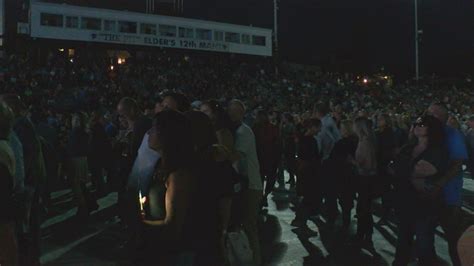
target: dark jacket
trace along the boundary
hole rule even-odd
[[[81,128],[76,128],[71,131],[71,132],[66,150],[68,158],[87,157],[89,149],[87,148],[89,148],[88,143],[89,145],[89,137],[85,130]]]

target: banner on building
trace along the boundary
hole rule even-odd
[[[104,42],[122,44],[128,44],[141,45],[161,47],[171,48],[190,49],[197,49],[215,51],[229,51],[229,47],[227,43],[211,41],[199,40],[190,40],[174,38],[168,38],[152,36],[132,35],[113,34],[105,33],[92,33],[90,41],[100,42]]]

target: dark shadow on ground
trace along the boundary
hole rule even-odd
[[[272,215],[265,215],[259,225],[259,232],[261,244],[262,256],[264,265],[277,265],[282,259],[285,255],[288,249],[288,244],[281,242],[282,230],[279,221],[277,217]]]

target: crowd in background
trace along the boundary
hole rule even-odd
[[[98,209],[97,199],[118,190],[118,213],[129,240],[126,245],[137,263],[161,265],[237,265],[229,249],[229,232],[244,232],[252,252],[252,265],[262,265],[257,223],[260,210],[268,206],[267,199],[276,187],[284,189],[286,181],[297,193],[294,226],[304,228],[310,216],[324,215],[328,226],[335,227],[340,205],[343,223],[341,229],[348,233],[356,200],[357,232],[351,241],[362,248],[373,250],[373,201],[381,197],[384,213],[380,222],[385,222],[392,212],[396,214],[398,229],[397,251],[393,265],[407,265],[412,258],[412,247],[416,236],[416,254],[420,265],[433,265],[436,255],[434,244],[435,228],[441,224],[446,236],[453,265],[461,265],[457,244],[465,228],[462,224],[461,199],[464,165],[472,172],[474,165],[474,97],[471,80],[435,84],[434,80],[391,84],[385,75],[369,76],[329,73],[304,73],[289,69],[276,71],[272,62],[259,59],[205,54],[189,56],[181,52],[163,52],[132,57],[119,64],[113,59],[94,54],[69,58],[61,53],[49,55],[42,64],[27,56],[12,55],[0,61],[0,134],[1,212],[6,215],[1,220],[0,258],[7,264],[39,265],[40,223],[48,213],[51,192],[61,186],[71,186],[78,209],[77,220],[87,221],[89,214]]]

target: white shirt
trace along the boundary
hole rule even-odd
[[[237,130],[235,138],[235,149],[239,152],[240,160],[234,163],[234,167],[238,173],[249,178],[249,189],[256,190],[263,190],[263,186],[260,174],[259,162],[258,160],[256,148],[256,142],[254,134],[250,127],[243,123]]]
[[[14,191],[20,193],[24,192],[24,183],[25,177],[24,166],[24,162],[23,147],[20,140],[19,139],[15,132],[11,132],[9,140],[9,144],[14,154],[16,163],[15,175],[14,186]]]
[[[321,119],[321,123],[322,125],[321,130],[316,137],[321,155],[323,161],[328,159],[335,145],[335,143],[341,139],[341,135],[339,130],[333,118],[328,114]]]
[[[156,164],[160,157],[159,153],[149,148],[148,143],[149,135],[147,132],[144,136],[137,155],[128,180],[128,186],[132,188],[138,189],[142,191],[142,194],[148,194],[149,185],[155,169]]]

